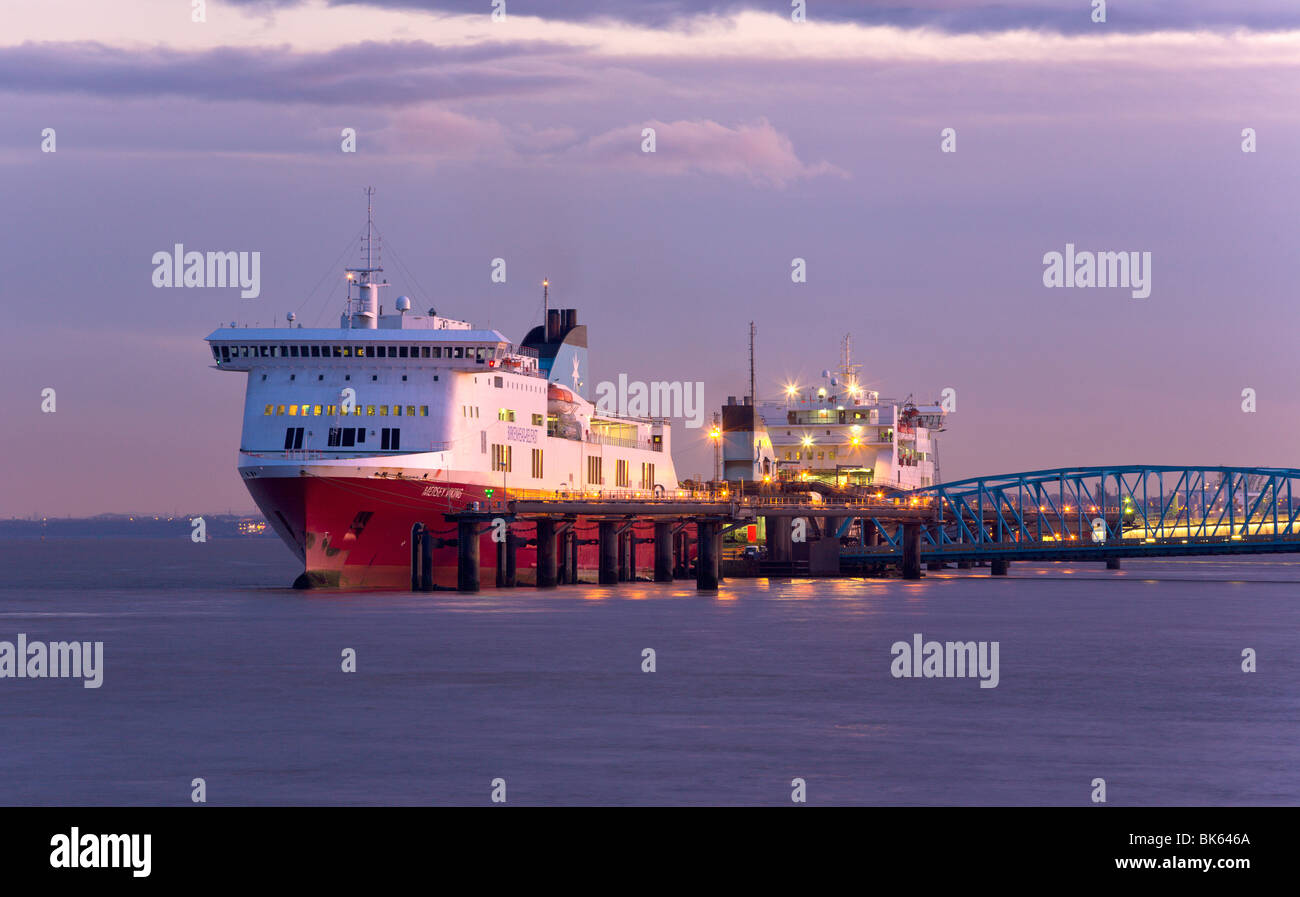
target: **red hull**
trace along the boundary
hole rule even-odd
[[[445,514],[465,510],[471,501],[486,509],[490,504],[482,486],[389,479],[336,477],[259,477],[244,480],[256,503],[281,538],[294,549],[305,564],[300,586],[410,590],[411,582],[411,533],[414,523],[423,523],[436,537],[453,538],[457,527],[443,518]],[[598,563],[597,523],[578,520],[579,539],[594,541],[578,548],[578,570],[594,581]],[[434,549],[434,581],[437,586],[455,588],[457,584],[457,549],[444,547]],[[480,580],[485,587],[496,583],[497,547],[489,532],[482,534],[480,549]],[[530,586],[536,582],[536,547],[520,544],[516,555],[517,583]],[[636,552],[636,574],[648,578],[653,575],[653,545],[640,545]],[[521,539],[535,539],[535,527],[529,522],[516,522],[511,529]],[[644,522],[634,528],[639,539],[653,539],[653,523]]]

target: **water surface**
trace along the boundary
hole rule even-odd
[[[510,804],[789,804],[792,778],[806,779],[809,804],[1088,804],[1092,778],[1105,778],[1110,804],[1300,804],[1300,562],[1275,558],[1128,562],[1120,573],[1100,565],[1013,564],[1007,579],[980,570],[928,573],[924,580],[728,581],[716,596],[697,595],[692,583],[426,594],[297,592],[284,588],[297,574],[291,555],[275,540],[228,539],[199,544],[173,538],[0,543],[0,639],[103,640],[105,680],[98,690],[67,680],[0,679],[0,804],[185,804],[194,777],[204,777],[212,804],[486,804],[494,778],[505,778]],[[1000,685],[982,690],[975,679],[897,679],[890,676],[891,645],[920,631],[927,639],[999,641]],[[1258,673],[1241,672],[1242,649],[1258,652]],[[343,649],[356,649],[358,672],[340,672]],[[644,648],[656,651],[656,673],[641,672]]]

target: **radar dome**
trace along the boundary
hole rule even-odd
[[[406,296],[399,296],[396,301],[396,309],[400,312],[408,312],[411,308],[411,300]]]
[[[296,320],[296,315],[293,311],[286,314],[286,319],[290,324]]]

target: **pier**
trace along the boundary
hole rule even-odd
[[[917,580],[928,570],[985,568],[991,576],[1006,576],[1013,561],[1094,561],[1118,571],[1123,558],[1300,552],[1300,469],[1168,466],[1056,469],[964,480],[917,490],[904,496],[814,501],[805,494],[716,495],[658,498],[580,496],[571,498],[503,500],[491,508],[442,515],[455,528],[458,553],[458,590],[479,591],[479,536],[494,526],[506,536],[497,544],[497,587],[516,586],[515,552],[520,544],[536,546],[538,589],[578,582],[578,544],[597,545],[597,583],[610,586],[636,578],[638,546],[648,545],[656,583],[694,578],[699,592],[715,591],[724,578],[723,536],[743,526],[762,525],[761,558],[742,571],[751,576],[835,576],[894,575]],[[429,535],[412,535],[412,588],[430,589]],[[579,539],[577,521],[596,525],[596,539]],[[637,525],[653,527],[653,539],[637,536]]]

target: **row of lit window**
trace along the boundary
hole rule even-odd
[[[491,445],[492,470],[507,473],[512,472],[513,466],[513,446],[495,444]],[[535,479],[542,479],[544,472],[543,449],[531,449],[531,476]]]
[[[587,484],[592,485],[604,485],[602,457],[590,455],[587,459]],[[617,488],[625,488],[630,487],[629,462],[622,459],[616,459],[615,474]],[[641,463],[641,483],[640,488],[652,490],[655,486],[655,465],[651,463]]]
[[[494,357],[496,353],[494,347],[474,346],[361,346],[339,345],[213,345],[212,351],[217,362],[251,358],[434,358],[472,360],[478,363],[484,363],[486,359]]]
[[[351,416],[375,416],[386,417],[390,415],[390,407],[392,416],[428,416],[428,406],[402,405],[353,405]],[[264,410],[264,416],[277,415],[300,416],[337,416],[341,409],[336,405],[282,405],[266,404]],[[343,414],[348,415],[346,409]]]
[[[516,422],[516,411],[512,409],[500,408],[498,412],[498,420],[506,422]],[[539,413],[531,413],[531,422],[533,426],[543,426],[545,422],[544,416]]]
[[[793,460],[797,461],[806,460],[814,460],[812,449],[806,452],[794,451],[792,456],[792,451],[788,450],[785,453],[785,461]],[[817,460],[826,460],[828,456],[832,460],[836,458],[836,453],[833,448],[829,452],[823,451],[817,452]]]

